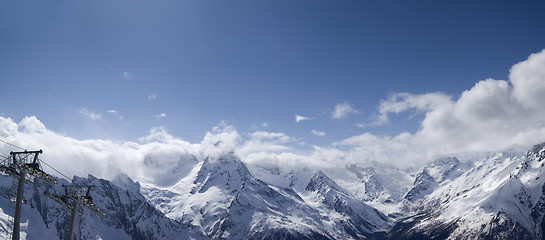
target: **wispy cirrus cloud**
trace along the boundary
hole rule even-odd
[[[122,77],[127,80],[129,80],[133,78],[133,76],[131,72],[125,71],[122,73]]]
[[[359,124],[354,124],[354,126],[358,127],[363,129],[363,127],[364,129],[367,125],[363,123],[357,123]]]
[[[157,120],[158,119],[167,117],[167,113],[161,113],[157,115],[156,116]]]
[[[119,114],[117,110],[111,109],[112,110],[108,110],[107,113],[118,116],[119,121],[120,120],[123,120],[123,116]]]
[[[260,128],[260,127],[262,128],[266,128],[270,126],[271,125],[267,122],[262,122],[262,123],[258,125],[259,124],[254,124],[249,128],[252,130],[256,130]]]
[[[148,101],[151,101],[156,99],[157,98],[157,94],[152,94],[148,96]]]
[[[324,136],[326,135],[324,131],[319,131],[314,129],[310,131],[312,132],[311,133],[316,136]]]
[[[95,113],[90,111],[86,108],[85,107],[81,107],[79,110],[79,113],[87,117],[92,120],[102,120],[102,115],[99,113]]]

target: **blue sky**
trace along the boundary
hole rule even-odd
[[[390,115],[388,123],[376,124],[380,104],[398,93],[422,94],[438,92],[456,99],[478,82],[490,78],[507,81],[510,67],[545,48],[545,3],[537,1],[195,1],[17,1],[0,0],[0,78],[2,89],[0,96],[0,114],[18,122],[26,116],[36,116],[49,130],[78,139],[108,139],[116,141],[135,141],[149,132],[151,128],[162,126],[173,136],[192,142],[200,142],[205,134],[221,122],[236,128],[242,137],[257,131],[284,133],[307,144],[302,149],[314,145],[324,146],[366,133],[381,136],[395,136],[402,132],[417,133],[427,112],[416,106]],[[334,119],[335,106],[344,107],[345,112]],[[311,118],[296,123],[296,115]]]

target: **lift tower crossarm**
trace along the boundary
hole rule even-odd
[[[65,208],[71,212],[70,224],[65,235],[66,239],[71,240],[74,238],[75,223],[76,217],[78,210],[79,205],[85,206],[90,210],[97,215],[103,217],[107,214],[102,210],[92,201],[92,197],[90,195],[91,188],[96,187],[91,185],[81,185],[73,184],[71,185],[61,185],[64,189],[64,195],[50,194],[45,192],[46,195],[60,204]],[[83,196],[82,192],[86,192]]]
[[[4,161],[0,162],[0,171],[8,174],[18,180],[17,189],[13,227],[12,240],[20,240],[20,231],[21,211],[23,198],[24,184],[26,183],[30,184],[37,178],[49,184],[54,184],[58,183],[57,179],[43,171],[40,166],[40,160],[38,157],[42,152],[42,150],[34,151],[26,151],[10,152],[10,156]]]

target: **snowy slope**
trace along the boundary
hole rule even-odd
[[[133,182],[125,176],[118,177],[115,181],[119,187],[104,179],[98,179],[90,175],[86,178],[75,177],[72,184],[85,185],[94,185],[91,194],[93,201],[106,212],[107,217],[99,217],[86,208],[82,208],[76,222],[75,239],[201,239],[202,235],[194,232],[189,228],[166,217],[156,209],[140,194],[138,184]],[[61,180],[59,184],[54,186],[47,185],[38,180],[33,185],[25,184],[24,198],[25,202],[22,209],[21,239],[64,239],[70,213],[59,204],[45,195],[43,191],[60,194],[64,191],[61,184],[70,184],[66,181]],[[7,239],[12,230],[14,204],[11,200],[15,193],[12,187],[13,179],[5,175],[0,175],[0,238]]]
[[[111,181],[92,177],[74,177],[73,184],[95,186],[90,193],[94,203],[107,213],[107,217],[100,217],[83,207],[76,223],[75,239],[469,239],[543,239],[545,227],[545,143],[535,146],[523,155],[497,154],[490,157],[463,163],[454,158],[441,158],[426,164],[420,171],[413,173],[384,164],[368,161],[328,171],[305,168],[288,171],[269,169],[269,180],[279,181],[281,187],[256,178],[239,158],[232,153],[206,158],[200,162],[193,154],[167,161],[173,167],[158,184],[135,182],[123,173]],[[21,239],[64,239],[69,212],[56,202],[45,196],[44,192],[62,194],[64,181],[52,187],[39,181],[25,185]],[[9,238],[14,205],[13,178],[0,174],[0,238]],[[147,160],[150,167],[156,166],[158,171],[163,165],[158,156],[150,155]]]
[[[186,177],[173,187],[169,189],[162,189],[151,187],[143,191],[155,203],[163,202],[167,204],[158,207],[168,216],[180,222],[200,228],[210,238],[230,238],[240,239],[259,234],[277,234],[301,238],[306,236],[309,240],[316,237],[330,238],[322,229],[319,222],[313,221],[312,218],[320,218],[313,216],[306,220],[301,220],[309,215],[313,214],[313,210],[300,203],[300,197],[294,192],[288,189],[275,188],[253,177],[243,163],[234,154],[229,154],[215,158],[206,158],[203,163],[198,166],[198,171],[192,171],[193,175]]]
[[[312,194],[309,194],[315,201],[321,204],[316,208],[329,210],[334,213],[327,214],[335,221],[337,225],[341,225],[344,231],[356,239],[363,238],[374,233],[387,231],[390,227],[390,223],[387,216],[376,209],[369,206],[360,200],[351,196],[331,179],[321,171],[318,171],[312,178],[305,189]]]
[[[145,156],[144,160],[144,164],[147,168],[147,173],[150,177],[149,181],[154,184],[160,186],[170,186],[174,184],[179,181],[182,177],[187,175],[195,166],[199,162],[196,156],[192,154],[185,154],[173,153],[169,154],[165,153],[160,154],[156,153],[150,153]]]
[[[414,177],[410,172],[398,168],[392,165],[369,160],[356,164],[349,164],[345,166],[347,172],[345,177],[341,179],[336,179],[337,183],[352,195],[363,201],[367,204],[378,209],[382,212],[394,218],[401,216],[403,198],[413,185]]]
[[[407,193],[404,198],[407,205],[414,205],[414,203],[419,204],[418,201],[434,191],[437,187],[450,184],[450,182],[460,176],[469,168],[468,164],[464,164],[454,157],[447,158],[439,158],[425,165],[421,171],[417,174],[412,188]]]
[[[544,170],[545,144],[535,146],[523,156],[519,157],[501,154],[474,162],[472,166],[457,177],[441,182],[432,177],[431,179],[437,182],[437,189],[427,195],[419,206],[416,214],[398,223],[391,232],[391,237],[413,239],[425,237],[452,238],[481,238],[494,237],[500,239],[542,239],[545,194],[545,174]]]
[[[318,177],[306,180],[307,189],[302,191],[302,195],[290,188],[271,185],[253,177],[244,164],[232,153],[216,158],[207,158],[187,177],[171,188],[159,188],[150,186],[143,190],[150,200],[159,205],[158,208],[171,218],[199,228],[208,236],[213,239],[229,238],[234,239],[261,238],[275,238],[281,236],[285,238],[306,239],[358,239],[363,236],[388,229],[389,223],[386,216],[375,209],[350,196],[332,180],[319,171]]]
[[[358,199],[388,215],[394,217],[401,216],[403,198],[413,185],[414,177],[412,172],[400,169],[390,164],[369,160],[362,160],[357,163],[353,163],[331,168],[320,168],[314,169],[307,167],[296,166],[295,168],[291,168],[272,164],[267,166],[259,166],[251,165],[250,170],[253,175],[266,182],[274,185],[291,188],[299,194],[305,194],[305,189],[308,183],[317,171],[321,171],[334,181],[351,196]]]

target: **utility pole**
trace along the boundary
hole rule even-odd
[[[69,240],[73,240],[74,233],[75,227],[75,222],[78,211],[78,208],[80,204],[88,208],[94,213],[99,216],[106,216],[105,212],[100,209],[97,205],[93,203],[92,198],[90,195],[90,191],[95,186],[89,185],[62,185],[65,190],[65,194],[62,195],[52,194],[45,192],[46,195],[60,204],[65,208],[71,212],[69,227],[65,234],[65,238]],[[86,190],[84,194],[82,194],[82,190]]]
[[[10,152],[10,157],[5,161],[0,164],[0,171],[4,172],[17,179],[18,179],[16,202],[13,227],[12,240],[20,240],[20,229],[21,211],[23,199],[24,185],[26,183],[31,183],[35,178],[39,178],[48,183],[53,184],[57,183],[56,179],[41,170],[38,155],[42,153],[42,150],[36,151],[26,151],[20,152]]]

